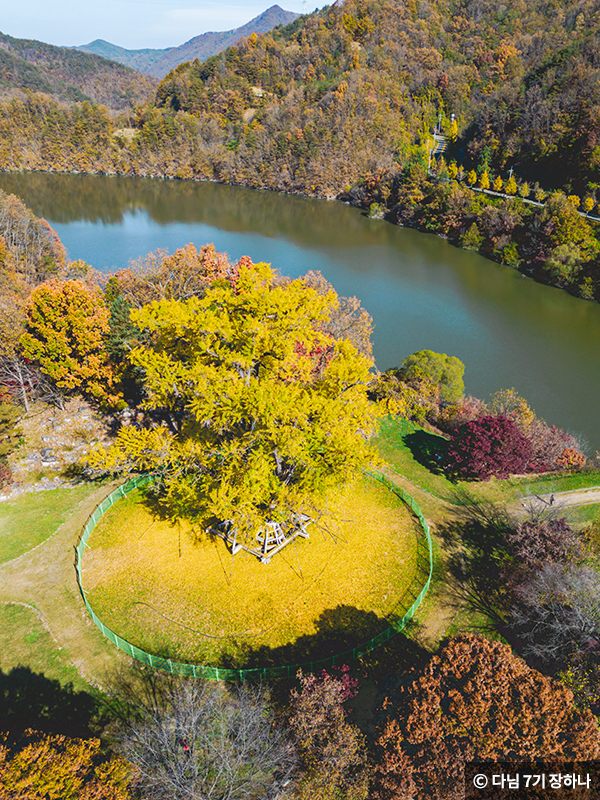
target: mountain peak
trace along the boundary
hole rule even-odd
[[[279,25],[289,24],[301,15],[283,9],[276,3],[241,27],[227,31],[217,32],[207,32],[196,36],[179,46],[163,49],[148,49],[129,50],[101,39],[97,39],[76,49],[102,56],[138,70],[161,78],[181,63],[197,59],[203,61],[235,44],[241,39],[255,33],[259,34],[268,32]]]

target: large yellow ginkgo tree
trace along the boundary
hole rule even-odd
[[[139,470],[154,473],[160,501],[171,518],[189,518],[207,527],[225,523],[241,541],[249,542],[267,522],[287,523],[301,512],[311,514],[326,490],[376,461],[369,442],[381,412],[367,397],[366,386],[372,378],[372,359],[360,353],[347,339],[336,339],[325,329],[338,300],[334,291],[319,292],[300,279],[288,282],[278,280],[269,264],[241,264],[237,280],[215,282],[201,298],[156,301],[130,313],[145,343],[131,351],[130,360],[144,372],[145,410],[166,421],[144,429],[122,428],[111,449],[94,453],[91,464],[116,472]]]

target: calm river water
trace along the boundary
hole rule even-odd
[[[366,218],[359,210],[339,204],[222,185],[114,177],[0,173],[0,188],[19,195],[36,214],[45,217],[59,233],[71,259],[81,258],[104,272],[125,267],[129,261],[158,248],[175,249],[192,241],[198,246],[211,241],[234,260],[247,253],[254,261],[267,261],[292,278],[319,269],[341,295],[356,295],[375,320],[374,350],[377,366],[382,370],[398,364],[406,355],[425,348],[457,356],[466,364],[465,383],[468,392],[485,399],[497,389],[515,387],[545,419],[580,435],[588,442],[590,455],[600,448],[600,305],[573,298],[560,290],[540,285],[473,253],[458,250],[437,237]]]

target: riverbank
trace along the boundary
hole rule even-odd
[[[275,142],[261,134],[264,146],[278,151],[270,156],[267,148],[260,159],[254,151],[251,159],[243,148],[219,147],[218,153],[203,141],[202,120],[182,111],[172,116],[162,108],[138,119],[131,135],[121,136],[123,127],[102,108],[88,104],[62,107],[43,95],[29,94],[26,102],[17,99],[0,106],[0,169],[4,172],[41,172],[59,174],[161,178],[193,182],[211,182],[313,198],[342,200],[396,224],[438,234],[462,249],[476,251],[488,259],[517,269],[524,274],[587,300],[600,301],[600,227],[577,212],[578,198],[554,191],[543,206],[515,197],[492,196],[468,185],[464,171],[446,165],[443,158],[429,162],[422,146],[410,145],[402,157],[384,146],[366,160],[354,158],[351,151],[335,151],[335,163],[340,167],[332,170],[332,154],[326,159],[316,153],[293,164],[279,163],[287,149],[279,153]],[[52,120],[52,124],[40,124],[40,120]]]
[[[423,163],[415,162],[407,167],[367,177],[342,194],[339,198],[370,212],[370,216],[425,232],[438,234],[455,246],[477,252],[492,261],[512,267],[539,282],[562,289],[581,299],[600,301],[600,228],[594,219],[579,213],[575,204],[578,200],[557,191],[551,194],[544,204],[514,196],[484,190],[450,177],[443,161],[436,166],[437,171],[428,171]]]
[[[438,235],[457,248],[477,252],[488,260],[511,267],[541,283],[559,288],[578,298],[600,303],[600,228],[595,217],[581,214],[561,191],[553,193],[545,204],[497,192],[485,191],[441,174],[422,173],[411,167],[361,179],[335,194],[296,189],[284,191],[277,187],[258,185],[252,180],[222,180],[201,176],[181,177],[168,171],[150,172],[137,170],[36,168],[32,169],[1,169],[6,173],[22,173],[37,172],[49,174],[127,177],[229,185],[311,199],[337,200],[368,212],[370,217],[384,219],[393,224]]]

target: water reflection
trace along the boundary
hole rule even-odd
[[[407,354],[426,347],[458,356],[465,362],[467,390],[483,398],[499,388],[515,386],[548,421],[584,434],[594,449],[600,446],[600,422],[597,411],[600,394],[600,306],[574,298],[561,291],[534,283],[508,268],[495,265],[473,253],[458,250],[437,237],[367,219],[359,210],[339,204],[215,184],[114,177],[0,173],[0,188],[19,195],[36,214],[46,217],[57,229],[72,258],[83,258],[101,270],[124,267],[129,260],[162,246],[172,250],[192,240],[198,245],[211,241],[234,259],[244,254],[271,263],[285,273],[296,277],[310,269],[320,269],[342,295],[357,295],[375,319],[375,356],[380,369],[395,365]]]

